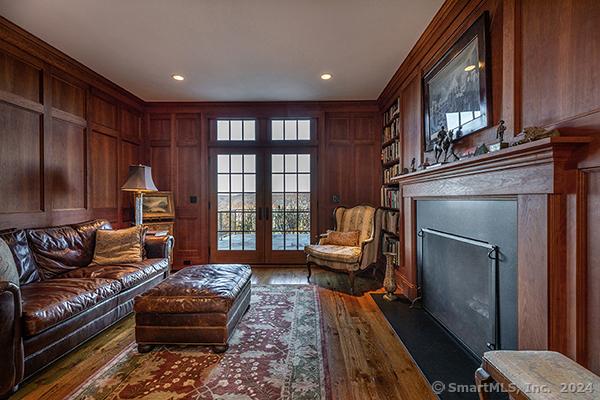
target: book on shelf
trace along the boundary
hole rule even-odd
[[[399,157],[399,142],[396,141],[387,146],[382,149],[382,159],[384,163],[387,163],[398,159]]]
[[[398,116],[400,109],[400,99],[398,98],[394,104],[385,112],[384,111],[383,118],[384,124],[387,125],[391,121]]]
[[[385,143],[390,141],[394,139],[398,139],[399,138],[400,126],[400,119],[396,118],[398,119],[393,120],[390,124],[388,124],[384,127],[382,139],[382,143]]]
[[[392,166],[383,170],[384,183],[386,184],[391,183],[391,178],[398,176],[400,173],[400,164],[396,164]]]
[[[398,188],[393,188],[381,187],[381,205],[384,207],[399,209],[400,201],[400,193]]]

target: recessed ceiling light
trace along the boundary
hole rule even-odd
[[[181,75],[176,74],[172,75],[172,77],[174,80],[180,81],[183,81],[185,78]]]
[[[332,78],[332,75],[329,73],[325,73],[321,75],[321,79],[324,80],[328,80]]]
[[[469,72],[475,69],[477,67],[474,65],[469,65],[467,66],[463,69],[467,72]]]

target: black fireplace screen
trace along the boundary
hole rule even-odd
[[[473,353],[478,359],[489,349],[500,348],[497,287],[498,247],[485,242],[471,239],[431,229],[423,228],[419,233],[422,248],[420,275],[422,299],[424,308]]]

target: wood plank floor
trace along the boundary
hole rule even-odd
[[[324,328],[326,339],[333,398],[343,400],[391,399],[406,400],[436,399],[427,382],[394,332],[389,325],[368,293],[377,289],[378,284],[367,278],[357,278],[357,292],[366,291],[360,296],[351,296],[346,275],[315,269],[310,282],[319,286]],[[23,384],[18,392],[11,399],[36,399],[53,400],[63,399],[98,369],[104,365],[134,338],[134,319],[130,316],[109,329]],[[253,269],[253,284],[267,285],[272,284],[306,284],[306,269],[283,267],[279,268],[262,267]]]

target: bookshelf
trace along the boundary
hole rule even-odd
[[[393,261],[395,265],[399,265],[399,243],[398,226],[400,203],[401,200],[398,183],[392,182],[392,178],[400,175],[401,163],[401,147],[400,140],[401,134],[400,97],[383,113],[383,123],[381,153],[381,160],[383,173],[381,189],[381,198],[380,205],[386,210],[385,217],[382,228],[383,233],[382,248],[383,252],[397,254]]]

